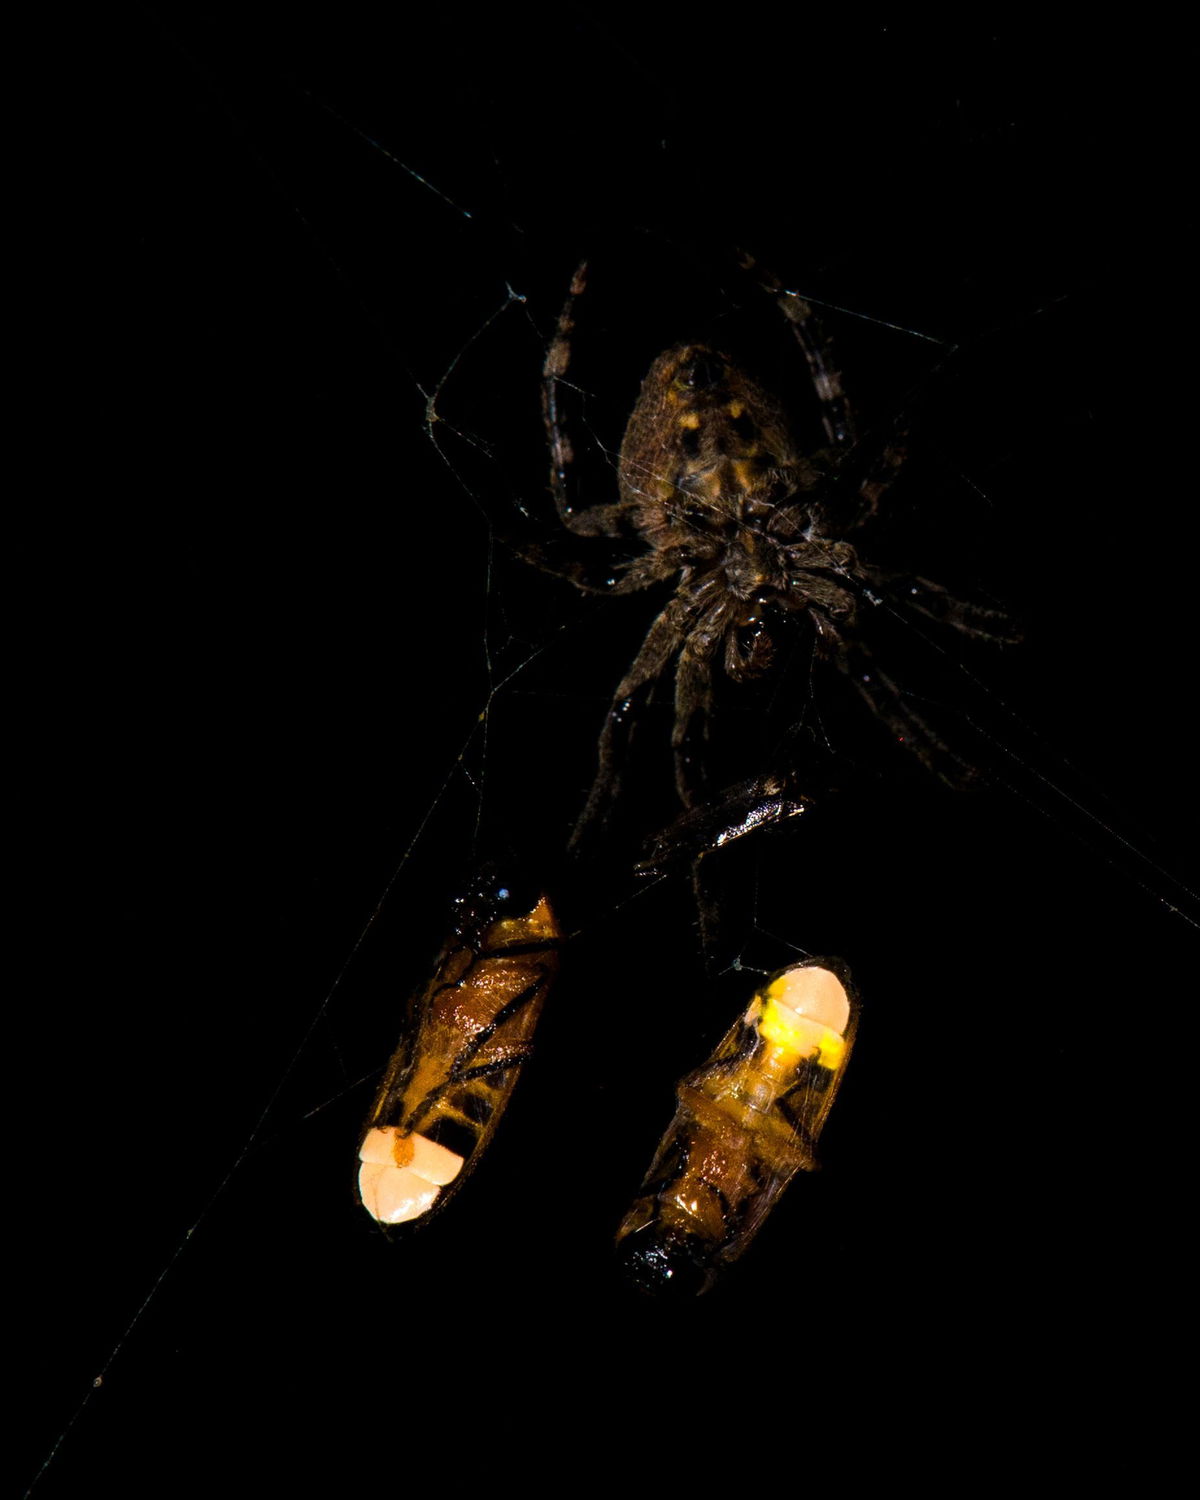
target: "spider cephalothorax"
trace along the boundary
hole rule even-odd
[[[579,267],[546,359],[543,392],[554,498],[562,524],[579,537],[641,540],[648,550],[616,567],[601,588],[620,595],[671,581],[675,590],[651,625],[631,666],[616,688],[600,741],[598,773],[576,831],[576,838],[615,798],[619,777],[618,736],[628,737],[635,697],[675,664],[673,748],[677,789],[684,806],[695,805],[705,769],[692,747],[706,735],[716,672],[738,682],[763,674],[772,660],[772,628],[782,617],[803,615],[811,624],[816,649],[845,672],[873,711],[914,751],[930,761],[942,747],[896,686],[872,664],[857,629],[864,605],[876,604],[898,577],[866,562],[848,539],[871,517],[905,457],[898,432],[867,454],[856,440],[850,406],[808,304],[759,269],[757,281],[782,312],[803,354],[827,442],[811,454],[802,451],[788,409],[735,359],[706,342],[679,343],[654,359],[626,427],[618,465],[618,500],[579,508],[572,499],[572,401],[579,393],[567,377],[578,301],[586,287],[586,267]],[[904,578],[904,604],[971,634],[1003,639],[1003,616],[955,600],[926,579]],[[577,567],[559,568],[585,589],[594,587]]]

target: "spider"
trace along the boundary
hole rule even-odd
[[[536,565],[570,578],[580,589],[624,595],[673,581],[674,588],[615,690],[600,737],[598,768],[571,843],[606,818],[620,790],[622,760],[639,696],[674,666],[674,720],[671,738],[676,790],[685,810],[698,806],[707,775],[700,748],[708,737],[717,673],[739,684],[766,675],[776,653],[776,635],[784,617],[805,617],[811,625],[816,654],[844,672],[873,713],[933,770],[957,760],[872,658],[861,636],[863,612],[898,594],[900,576],[868,562],[854,545],[905,461],[904,433],[896,431],[871,454],[857,437],[855,418],[821,330],[808,303],[742,253],[740,264],[778,308],[802,352],[820,412],[825,444],[813,453],[802,452],[788,407],[724,350],[709,342],[678,343],[654,359],[628,421],[619,453],[616,501],[582,505],[575,495],[570,371],[578,306],[589,282],[586,262],[577,269],[546,357],[543,375],[543,411],[551,458],[550,483],[559,520],[578,539],[643,542],[645,550],[620,562],[603,583],[592,582],[579,563],[556,566],[545,552],[524,552]],[[968,635],[993,640],[1012,640],[1004,615],[958,599],[923,577],[904,577],[902,590],[911,607]]]

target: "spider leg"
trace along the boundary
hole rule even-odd
[[[635,695],[660,676],[685,639],[695,619],[710,609],[718,586],[716,578],[709,578],[672,598],[652,623],[633,663],[615,691],[600,739],[598,769],[583,810],[572,834],[569,847],[576,848],[584,835],[597,819],[606,817],[620,790],[619,759],[628,743],[633,724]]]
[[[763,291],[772,297],[787,320],[806,360],[813,386],[821,406],[821,419],[829,444],[841,449],[851,448],[856,438],[852,410],[842,388],[840,376],[833,362],[831,349],[809,304],[793,292],[787,290],[774,274],[759,266],[752,256],[743,251],[738,254],[743,268],[755,276]]]
[[[915,710],[899,685],[877,666],[867,649],[860,644],[853,646],[838,638],[831,653],[873,713],[911,753],[915,754],[931,773],[951,786],[959,786],[975,777],[975,768],[946,745],[935,729]],[[828,648],[828,637],[833,633],[818,622],[818,629]]]
[[[683,813],[673,824],[645,842],[636,872],[641,875],[661,874],[684,861],[689,863],[701,950],[709,972],[718,972],[744,944],[751,920],[755,892],[741,881],[732,889],[711,856],[745,837],[810,814],[816,804],[796,770],[750,779],[724,789]],[[808,777],[817,780],[814,766],[808,766]]]
[[[829,342],[809,304],[797,294],[786,289],[773,273],[758,265],[748,253],[742,252],[740,258],[743,267],[755,275],[761,288],[772,298],[785,316],[804,355],[821,408],[823,427],[832,450],[827,456],[831,470],[838,470],[858,443],[853,409],[842,387]],[[827,502],[814,501],[812,509],[817,532],[825,531],[844,536],[852,533],[875,517],[880,504],[907,458],[906,430],[898,425],[858,482],[853,501],[848,502],[835,493]],[[815,455],[814,463],[821,468],[821,455]]]
[[[743,682],[763,675],[769,668],[774,655],[774,643],[769,632],[760,621],[748,647],[743,647],[736,630],[728,630],[726,634],[723,664],[727,676],[734,682]]]
[[[907,457],[907,432],[898,428],[868,469],[858,487],[858,496],[861,503],[860,515],[848,523],[852,530],[863,524],[877,513],[880,502],[894,483]]]
[[[890,591],[893,597],[935,622],[946,624],[963,634],[973,638],[1001,644],[1018,644],[1021,639],[1020,632],[1004,611],[979,605],[952,595],[941,585],[920,577],[902,579],[900,590],[893,586]]]
[[[657,551],[614,564],[611,559],[611,550],[586,562],[577,555],[579,543],[558,535],[536,542],[528,542],[508,535],[497,538],[501,544],[527,564],[553,576],[568,580],[584,593],[622,595],[640,591],[670,577],[678,571],[678,562],[664,552]]]
[[[810,305],[795,293],[787,290],[773,273],[758,265],[751,256],[742,251],[741,264],[750,271],[784,314],[804,355],[821,408],[823,427],[832,450],[828,455],[831,470],[839,469],[858,442],[853,409],[842,387],[840,375],[833,360],[832,349]],[[836,499],[812,505],[816,529],[845,536],[871,520],[907,458],[906,431],[898,427],[859,481],[853,502]],[[821,455],[814,456],[814,463],[821,468]]]
[[[799,813],[806,805],[786,796],[783,782],[749,782],[719,795],[712,804],[698,804],[698,790],[703,787],[703,759],[693,760],[690,749],[698,735],[706,739],[712,699],[712,664],[719,642],[725,641],[725,662],[731,676],[742,679],[766,669],[771,653],[770,635],[764,629],[746,655],[739,650],[733,625],[735,607],[727,598],[719,600],[694,627],[681,652],[676,678],[675,723],[672,739],[677,790],[683,805],[697,814],[697,825],[689,825],[692,837],[706,823],[712,830],[714,848],[765,824]],[[705,847],[693,850],[691,881],[699,927],[700,947],[711,970],[716,968],[723,935],[730,926],[720,884],[704,862]]]
[[[577,535],[616,538],[622,534],[622,524],[632,508],[624,501],[579,509],[572,503],[570,477],[575,454],[571,432],[582,410],[583,396],[578,387],[565,380],[572,354],[571,336],[576,325],[576,304],[587,288],[587,262],[582,262],[575,272],[567,298],[557,321],[555,336],[548,349],[543,369],[542,406],[551,459],[550,484],[559,518],[564,526]]]
[[[789,544],[784,550],[791,562],[801,569],[824,568],[848,577],[857,567],[858,559],[856,551],[851,545],[841,541],[834,541],[818,536]]]
[[[817,496],[810,503],[814,531],[820,535],[852,536],[876,517],[882,500],[893,484],[907,457],[906,432],[897,429],[870,463],[856,485],[849,475],[861,453],[832,455],[839,464],[822,463],[822,454],[814,455],[814,465],[836,471],[835,482],[826,489],[824,497]]]
[[[719,643],[725,635],[731,611],[727,601],[719,599],[692,628],[680,652],[675,681],[675,720],[672,735],[677,793],[686,808],[695,805],[697,792],[704,784],[704,757],[694,758],[692,747],[698,739],[707,741],[712,702],[712,661]]]
[[[854,587],[854,579],[848,565],[839,557],[831,556],[828,562],[818,559],[816,566],[824,566],[837,573],[837,577],[827,577],[824,573],[810,571],[813,565],[811,550],[803,554],[804,561],[792,579],[792,587],[799,591],[798,601],[803,608],[814,605],[828,616],[831,622],[830,629],[835,630],[840,625],[852,621],[856,614],[858,596]],[[814,615],[817,620],[820,634],[820,615]],[[831,551],[843,545],[833,544]]]

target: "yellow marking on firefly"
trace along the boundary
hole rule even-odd
[[[679,425],[684,429],[694,430],[700,427],[701,423],[701,419],[698,413],[694,412],[686,412],[679,418]]]
[[[827,1026],[799,1014],[774,998],[768,992],[758,1026],[759,1033],[768,1043],[777,1048],[791,1060],[814,1056],[821,1066],[834,1070],[840,1065],[845,1051],[845,1039]]]
[[[414,1157],[414,1145],[410,1135],[395,1134],[392,1149],[392,1155],[395,1165],[402,1168],[407,1167]]]
[[[826,1030],[822,1038],[818,1052],[817,1060],[822,1067],[835,1071],[841,1067],[846,1051],[845,1039],[836,1032]]]
[[[739,400],[732,400],[727,409],[730,417],[736,420],[742,416],[745,410],[744,403]]]
[[[787,1053],[798,1057],[812,1052],[815,1040],[813,1024],[768,995],[758,1026],[759,1034],[769,1043]]]

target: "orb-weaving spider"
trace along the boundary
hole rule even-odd
[[[675,587],[616,689],[600,736],[598,769],[573,839],[604,819],[620,790],[622,750],[631,730],[636,699],[675,663],[673,746],[677,794],[686,809],[700,801],[707,770],[697,748],[706,739],[717,671],[738,684],[765,674],[773,660],[776,630],[784,615],[804,615],[811,623],[816,653],[845,672],[872,711],[931,768],[942,769],[956,758],[873,660],[859,631],[863,611],[902,589],[908,605],[973,637],[1011,640],[1003,614],[959,600],[926,579],[895,574],[862,558],[851,540],[872,517],[906,457],[901,432],[866,452],[830,352],[808,304],[744,254],[740,262],[781,311],[803,354],[819,407],[826,445],[804,454],[789,408],[724,351],[708,341],[676,344],[655,358],[628,421],[619,455],[617,501],[583,506],[574,495],[570,370],[577,305],[587,286],[586,263],[576,272],[544,365],[543,410],[551,457],[551,487],[561,523],[580,539],[639,540],[650,549],[620,563],[599,585],[577,564],[557,565],[543,552],[521,551],[540,567],[569,576],[582,589],[626,595],[674,579]]]

